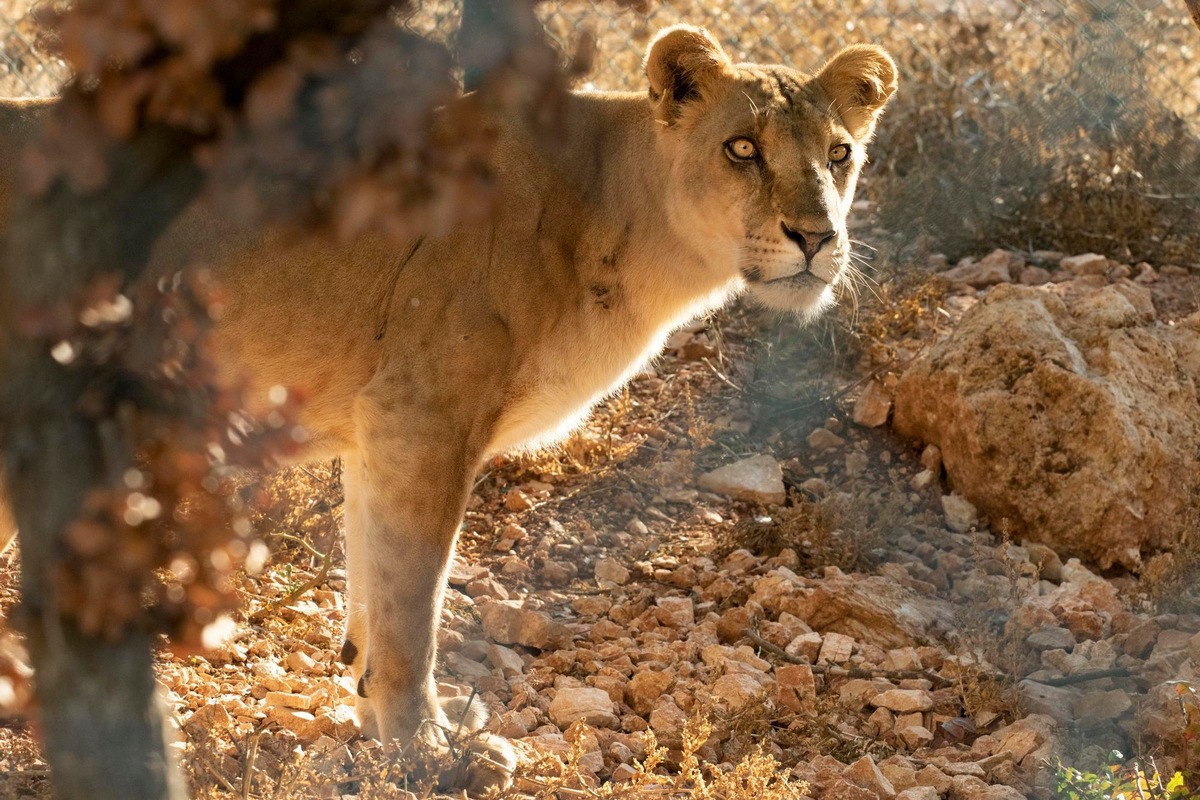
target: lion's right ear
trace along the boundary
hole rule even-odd
[[[731,70],[732,64],[718,42],[702,28],[684,25],[677,25],[661,30],[649,47],[645,63],[646,74],[649,80],[649,96],[657,119],[667,125],[677,121],[682,105],[701,96],[707,85]]]

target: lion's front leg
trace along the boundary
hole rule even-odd
[[[349,617],[342,659],[351,665],[359,697],[356,704],[364,733],[385,740],[411,741],[416,736],[441,749],[449,744],[454,726],[438,701],[433,673],[445,577],[478,458],[464,442],[456,442],[454,426],[410,415],[380,413],[385,404],[374,404],[369,393],[358,401],[359,450],[347,458],[345,474]],[[483,736],[472,748],[486,757],[479,768],[466,770],[459,781],[478,791],[506,780],[513,761],[508,745]],[[501,762],[499,771],[487,762]]]

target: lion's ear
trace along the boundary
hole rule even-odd
[[[682,105],[701,96],[707,85],[730,71],[732,64],[718,42],[705,29],[684,25],[676,25],[660,31],[649,47],[645,63],[646,74],[649,80],[649,96],[657,118],[665,124],[672,124],[678,117]]]
[[[894,61],[883,49],[873,45],[851,45],[840,52],[821,70],[816,79],[832,101],[834,109],[856,140],[865,141],[871,137],[878,116],[897,87],[897,70]]]

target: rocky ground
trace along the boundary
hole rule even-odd
[[[444,695],[478,694],[494,711],[490,729],[517,742],[523,762],[513,796],[1008,800],[1052,796],[1057,762],[1092,770],[1114,763],[1114,749],[1167,775],[1190,766],[1186,729],[1197,711],[1189,686],[1200,666],[1200,613],[1189,597],[1198,521],[1191,506],[1199,450],[1200,278],[1179,267],[1119,264],[1100,257],[998,252],[950,266],[938,258],[881,283],[858,307],[809,330],[743,307],[676,334],[667,356],[641,375],[559,451],[493,462],[479,480],[450,579],[438,676]],[[338,466],[325,463],[242,488],[258,500],[271,556],[262,572],[244,579],[245,609],[230,642],[205,655],[161,655],[159,673],[196,798],[386,798],[426,795],[418,779],[405,783],[379,744],[359,738],[350,708],[354,686],[336,657],[344,619]],[[0,797],[49,796],[33,728],[15,718],[0,725]],[[13,607],[16,556],[3,561],[3,610]]]

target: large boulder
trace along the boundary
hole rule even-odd
[[[1084,293],[1061,287],[998,286],[966,314],[953,334],[936,344],[905,373],[895,391],[894,427],[900,434],[939,446],[951,487],[997,523],[1005,519],[1015,535],[1039,541],[1107,568],[1115,563],[1137,569],[1144,555],[1176,545],[1187,510],[1200,490],[1200,315],[1193,315],[1171,326],[1155,325],[1149,296],[1144,288],[1125,281]]]

